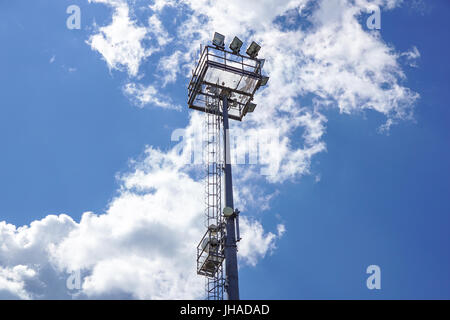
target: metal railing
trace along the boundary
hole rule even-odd
[[[261,70],[261,61],[256,59],[237,54],[210,46],[206,46],[201,55],[188,86],[188,104],[190,108],[207,112],[211,112],[207,108],[207,97],[216,98],[215,94],[208,92],[207,87],[214,87],[220,90],[230,89],[226,84],[209,82],[205,78],[207,72],[212,68],[237,75],[241,77],[235,88],[231,88],[232,96],[234,99],[234,103],[230,105],[229,115],[231,119],[237,120],[241,120],[245,114],[244,110],[252,99],[254,94],[257,89],[257,82],[262,79]],[[253,79],[254,82],[247,89],[245,84],[241,90],[239,85],[244,78],[249,79]]]

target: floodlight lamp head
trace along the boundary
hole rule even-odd
[[[261,80],[260,79],[260,83],[259,86],[263,86],[267,85],[269,78],[268,76],[263,76]]]
[[[233,40],[230,45],[230,48],[234,54],[238,54],[239,53],[241,48],[243,44],[243,43],[239,38],[235,36]]]
[[[224,49],[225,45],[224,44],[225,36],[219,33],[215,32],[213,40],[213,45],[214,45],[219,48]]]
[[[261,48],[261,46],[257,44],[257,43],[253,41],[249,47],[246,52],[250,57],[254,59],[255,58],[257,57],[259,52]]]
[[[252,103],[250,103],[248,104],[248,108],[247,112],[251,113],[252,111],[253,113],[256,107],[256,104]]]

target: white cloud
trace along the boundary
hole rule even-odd
[[[120,193],[110,204],[105,214],[84,213],[79,224],[66,215],[50,216],[20,228],[0,222],[0,237],[1,241],[0,260],[2,264],[0,271],[0,297],[15,296],[21,298],[47,298],[59,292],[58,297],[70,297],[71,292],[64,286],[71,272],[81,270],[82,286],[76,297],[81,298],[100,298],[123,297],[142,299],[190,299],[203,297],[203,279],[196,274],[196,247],[205,230],[203,226],[203,182],[192,179],[173,159],[174,155],[149,148],[145,159],[136,163],[133,170],[121,177],[122,185]],[[273,249],[278,237],[271,233],[265,233],[259,222],[248,222],[244,219],[242,238],[254,238],[261,242],[257,244],[255,251],[245,249],[240,255],[243,261],[253,266],[268,251]]]
[[[398,63],[399,54],[382,40],[379,33],[364,31],[357,19],[372,2],[387,9],[395,7],[401,1],[322,0],[313,8],[308,0],[256,1],[217,1],[197,0],[187,1],[178,9],[188,18],[180,25],[176,35],[167,33],[158,15],[140,23],[132,19],[126,0],[90,0],[114,7],[113,22],[89,38],[89,45],[102,55],[110,68],[126,71],[132,77],[137,77],[141,64],[159,47],[144,46],[144,41],[152,34],[159,46],[165,46],[172,37],[185,44],[184,50],[176,47],[173,52],[165,52],[158,65],[173,65],[163,70],[163,84],[174,82],[177,76],[193,65],[199,44],[208,42],[214,30],[224,33],[230,40],[235,34],[246,40],[255,40],[262,44],[260,56],[266,58],[265,70],[271,77],[268,86],[256,96],[257,110],[238,126],[233,123],[233,131],[258,136],[277,136],[260,155],[260,164],[252,166],[235,166],[236,187],[249,193],[252,183],[261,182],[263,178],[272,183],[279,183],[308,174],[312,157],[327,149],[323,139],[326,129],[326,109],[337,108],[343,113],[356,113],[371,109],[386,115],[386,129],[397,121],[410,118],[418,95],[403,85],[405,77]],[[65,284],[67,272],[82,269],[83,281],[79,297],[179,298],[199,298],[203,292],[203,280],[195,274],[195,247],[203,231],[203,185],[201,180],[193,178],[196,166],[186,166],[186,152],[178,154],[176,148],[163,152],[150,147],[145,158],[135,163],[132,172],[122,176],[120,193],[110,204],[104,214],[85,213],[78,223],[66,215],[50,216],[20,228],[0,222],[0,295],[28,298],[69,296]],[[243,214],[241,222],[243,240],[239,244],[240,262],[253,265],[275,249],[276,240],[284,234],[286,226],[278,225],[277,233],[265,232],[261,223]],[[151,104],[170,109],[174,105],[155,85],[146,85],[137,81],[126,84],[123,90],[137,105]],[[296,12],[309,23],[309,27],[285,29],[274,23],[275,18],[288,14],[289,21],[295,21]],[[193,113],[185,130],[188,145],[196,140],[194,134],[202,125],[202,116]],[[260,203],[261,210],[268,209],[271,194],[265,195],[262,187],[247,202]],[[166,5],[174,8],[174,2],[157,0],[151,7],[155,15],[160,14]],[[237,204],[248,205],[237,197]],[[305,102],[307,96],[313,96],[313,100]]]
[[[159,13],[166,7],[172,7],[176,6],[177,2],[177,0],[154,0],[153,3],[154,4],[149,5],[150,9],[154,11]]]
[[[11,268],[4,268],[0,267],[0,297],[3,299],[30,299],[31,297],[25,288],[25,281],[32,278],[36,275],[35,271],[23,265],[18,265]]]
[[[149,28],[149,32],[155,36],[160,47],[164,46],[170,42],[172,41],[168,33],[163,26],[160,20],[156,15],[153,15],[149,17],[148,22]]]
[[[130,18],[130,11],[126,1],[116,0],[90,0],[90,2],[97,2],[107,4],[114,8],[113,20],[111,24],[100,28],[98,33],[91,36],[88,42],[92,49],[98,51],[103,57],[107,63],[110,69],[126,70],[130,76],[136,76],[139,71],[139,67],[142,61],[146,59],[156,49],[152,48],[146,49],[141,42],[147,37],[147,28],[137,25],[137,22]]]
[[[412,67],[417,68],[418,66],[417,60],[421,57],[421,55],[417,47],[415,46],[414,46],[408,51],[404,52],[400,54],[400,56],[405,58],[409,66]]]
[[[143,107],[146,105],[151,105],[163,108],[170,109],[180,110],[181,107],[173,104],[170,98],[162,94],[152,85],[145,86],[141,84],[129,83],[124,86],[124,91],[127,96],[138,106]]]
[[[285,231],[285,226],[281,224],[277,226],[278,236],[270,232],[265,235],[262,225],[258,222],[244,217],[240,219],[241,231],[244,236],[239,243],[239,259],[252,266],[256,266],[257,262],[275,249],[275,240],[283,235]]]
[[[164,88],[167,84],[172,83],[176,81],[177,75],[180,71],[180,63],[182,56],[182,55],[181,51],[175,51],[172,55],[163,57],[159,60],[158,67],[158,69],[162,71],[164,73],[163,80],[163,86]]]
[[[370,108],[387,116],[386,122],[380,129],[388,130],[390,126],[400,120],[411,119],[415,102],[420,96],[402,85],[405,77],[397,61],[398,55],[393,48],[385,44],[378,33],[365,31],[358,19],[372,5],[381,5],[385,11],[399,5],[401,1],[371,1],[323,0],[313,6],[311,1],[266,1],[262,4],[258,1],[195,1],[186,1],[193,12],[178,29],[178,42],[187,44],[185,54],[179,55],[180,49],[159,61],[176,61],[185,65],[178,67],[169,67],[165,77],[165,83],[175,81],[178,74],[182,74],[186,67],[194,65],[200,43],[209,43],[214,31],[220,31],[230,40],[235,34],[246,41],[255,40],[262,45],[260,56],[266,58],[265,70],[270,76],[269,86],[256,96],[257,110],[237,127],[232,129],[238,134],[279,137],[278,141],[273,140],[259,160],[264,162],[262,171],[268,181],[279,183],[289,179],[294,179],[308,173],[312,157],[327,149],[322,139],[325,133],[327,120],[324,114],[327,109],[337,108],[343,113],[359,113]],[[311,26],[283,30],[274,20],[281,16],[286,16],[293,22],[297,13],[302,20],[309,22]],[[235,169],[247,178],[261,177],[261,166],[254,166],[252,171]],[[302,102],[305,95],[314,97],[313,102]],[[157,5],[161,11],[163,7],[161,2]],[[249,13],[242,16],[241,12]]]
[[[414,101],[418,98],[417,94],[402,86],[400,82],[405,78],[397,62],[397,56],[393,49],[386,45],[380,38],[378,33],[365,32],[356,18],[369,4],[365,1],[358,1],[358,6],[352,6],[346,1],[327,1],[322,2],[321,8],[312,15],[311,20],[320,27],[305,37],[302,45],[305,56],[304,63],[299,71],[299,81],[304,90],[314,93],[325,99],[333,99],[342,113],[352,113],[370,109],[383,113],[389,119],[406,119],[410,118]],[[336,10],[342,14],[333,16],[329,13]]]

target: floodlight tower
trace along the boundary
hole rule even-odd
[[[205,224],[207,230],[197,248],[197,273],[206,277],[206,298],[212,300],[222,300],[225,291],[229,300],[239,300],[238,268],[237,259],[237,243],[240,239],[239,230],[239,210],[235,209],[233,199],[232,172],[230,150],[229,119],[241,121],[246,114],[254,111],[256,105],[252,102],[255,92],[262,86],[266,85],[269,78],[262,75],[263,60],[256,58],[261,47],[253,41],[246,51],[247,57],[239,53],[243,43],[239,38],[235,37],[230,45],[231,52],[225,49],[224,36],[216,32],[212,44],[206,46],[203,50],[188,87],[188,104],[189,108],[205,112],[204,154],[206,167],[205,192],[206,215]],[[222,211],[222,172],[224,176],[223,182],[225,203]],[[223,265],[225,260],[225,278]]]

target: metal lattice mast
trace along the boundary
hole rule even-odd
[[[204,162],[206,165],[205,190],[205,225],[208,230],[216,231],[216,238],[219,243],[215,248],[209,248],[209,250],[216,250],[217,254],[221,254],[222,248],[223,231],[222,224],[222,180],[221,141],[220,136],[221,122],[221,118],[219,110],[219,99],[208,97],[207,107],[214,112],[205,112],[204,129]],[[221,264],[214,274],[206,277],[205,282],[206,299],[211,300],[223,300],[224,292],[224,285],[223,268]],[[209,236],[213,241],[214,234]]]
[[[197,273],[206,277],[206,298],[210,300],[223,300],[225,291],[228,300],[239,300],[238,266],[237,261],[237,243],[240,239],[239,230],[239,210],[234,208],[229,133],[229,119],[233,120],[242,121],[245,116],[255,110],[256,104],[252,103],[254,95],[259,88],[267,84],[269,77],[262,75],[263,59],[256,59],[261,47],[254,40],[246,50],[247,57],[239,53],[243,43],[239,38],[235,37],[230,45],[231,52],[224,48],[224,36],[218,33],[214,33],[213,46],[206,46],[200,56],[198,64],[192,73],[192,77],[188,87],[188,106],[192,109],[205,112],[204,145],[204,159],[206,166],[205,189],[205,219],[206,232],[197,247]],[[224,197],[224,205],[222,209],[222,197]]]

